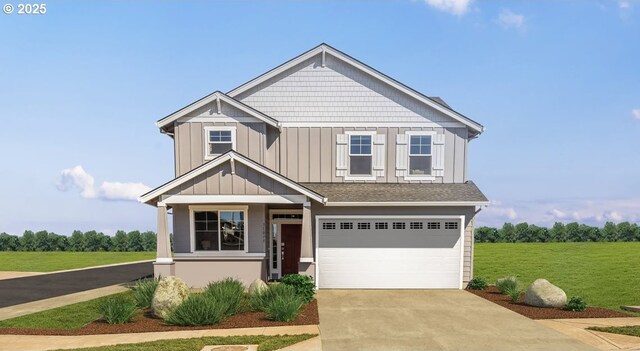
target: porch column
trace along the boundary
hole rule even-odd
[[[306,201],[303,205],[302,222],[301,252],[300,259],[300,263],[314,263],[313,256],[312,233],[311,203]]]
[[[170,276],[174,275],[174,263],[172,258],[169,234],[167,208],[166,204],[162,202],[158,202],[157,206],[158,210],[157,246],[156,260],[154,263],[154,274],[156,277],[161,276]]]

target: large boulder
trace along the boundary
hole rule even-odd
[[[565,306],[567,301],[567,297],[565,292],[545,279],[537,279],[530,285],[525,294],[524,302],[528,305],[539,307],[558,307],[560,308]]]
[[[160,318],[165,319],[171,310],[179,305],[190,293],[190,289],[184,281],[174,276],[169,276],[165,277],[162,277],[159,281],[152,300],[152,310],[154,315]]]
[[[257,293],[261,293],[269,289],[269,286],[262,280],[258,278],[258,279],[254,280],[250,285],[248,291],[250,295],[253,295]]]

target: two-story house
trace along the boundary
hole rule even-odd
[[[269,279],[292,273],[313,275],[318,288],[461,288],[473,275],[473,223],[477,208],[489,202],[467,175],[468,143],[483,132],[483,126],[454,110],[440,98],[426,96],[326,44],[322,44],[226,93],[215,92],[159,120],[156,125],[175,142],[175,178],[140,197],[140,201],[158,207],[158,245],[155,275],[177,275],[193,287],[226,277],[236,277],[248,284],[256,278]],[[174,253],[169,248],[168,209],[173,216]]]

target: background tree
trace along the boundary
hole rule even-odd
[[[157,242],[156,233],[151,231],[146,231],[141,234],[142,238],[142,242],[143,250],[146,251],[155,251],[156,249]]]
[[[52,250],[52,246],[50,241],[49,234],[48,232],[43,230],[44,231],[39,231],[35,233],[35,240],[34,238],[35,244],[34,244],[36,252],[37,251],[50,251]]]
[[[26,230],[20,239],[20,245],[21,251],[35,251],[35,236],[33,232],[29,230]]]
[[[618,233],[617,226],[612,222],[608,221],[604,226],[600,232],[600,233],[602,237],[603,241],[614,242],[614,241],[618,241]]]
[[[83,232],[79,231],[80,230],[75,230],[72,234],[68,241],[69,243],[69,247],[71,251],[85,251],[85,238]]]
[[[8,234],[3,232],[4,233],[0,233],[0,251],[18,251],[20,248],[20,241],[18,237],[17,236]]]
[[[127,234],[128,247],[128,251],[143,251],[142,238],[140,232],[136,230],[137,231],[132,231]]]
[[[568,223],[565,228],[566,228],[567,240],[569,242],[577,242],[581,241],[581,236],[579,224],[575,222],[571,222],[573,223]]]
[[[503,226],[499,231],[499,237],[501,237],[504,243],[505,242],[515,242],[516,240],[516,232],[514,227],[513,224],[506,222]]]
[[[128,250],[128,242],[127,233],[121,230],[118,230],[114,236],[111,241],[112,243],[112,251],[116,251],[123,252]]]
[[[551,229],[549,231],[550,241],[559,242],[565,242],[567,239],[566,229],[564,224],[560,222],[555,222]]]
[[[532,241],[529,229],[529,225],[527,222],[523,222],[515,225],[515,231],[516,241],[519,242],[530,242]]]

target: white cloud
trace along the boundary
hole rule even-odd
[[[60,178],[56,186],[59,191],[67,191],[76,186],[80,191],[81,198],[95,198],[97,195],[94,189],[94,178],[83,169],[82,166],[79,165],[72,168],[64,169],[61,173]]]
[[[491,201],[489,206],[484,209],[481,213],[485,216],[491,218],[495,220],[504,222],[507,221],[512,221],[518,218],[518,214],[514,208],[507,206],[503,206],[501,201],[495,200],[497,201]]]
[[[625,10],[625,9],[629,9],[631,6],[630,2],[625,0],[622,0],[618,2],[618,4],[619,8]]]
[[[506,28],[524,29],[525,25],[525,19],[524,15],[515,13],[508,9],[503,9],[499,15],[498,14],[497,23]]]
[[[632,109],[631,113],[634,118],[640,120],[640,108],[636,108],[638,109]]]
[[[453,14],[458,16],[463,15],[466,13],[472,0],[424,0],[428,5],[433,7],[439,10]]]
[[[57,189],[61,191],[68,191],[74,187],[80,190],[80,197],[88,199],[117,200],[135,200],[144,193],[149,191],[151,188],[139,182],[109,182],[105,181],[96,189],[94,183],[94,177],[85,171],[82,166],[79,165],[72,168],[65,169],[61,172],[59,181],[56,185]]]

